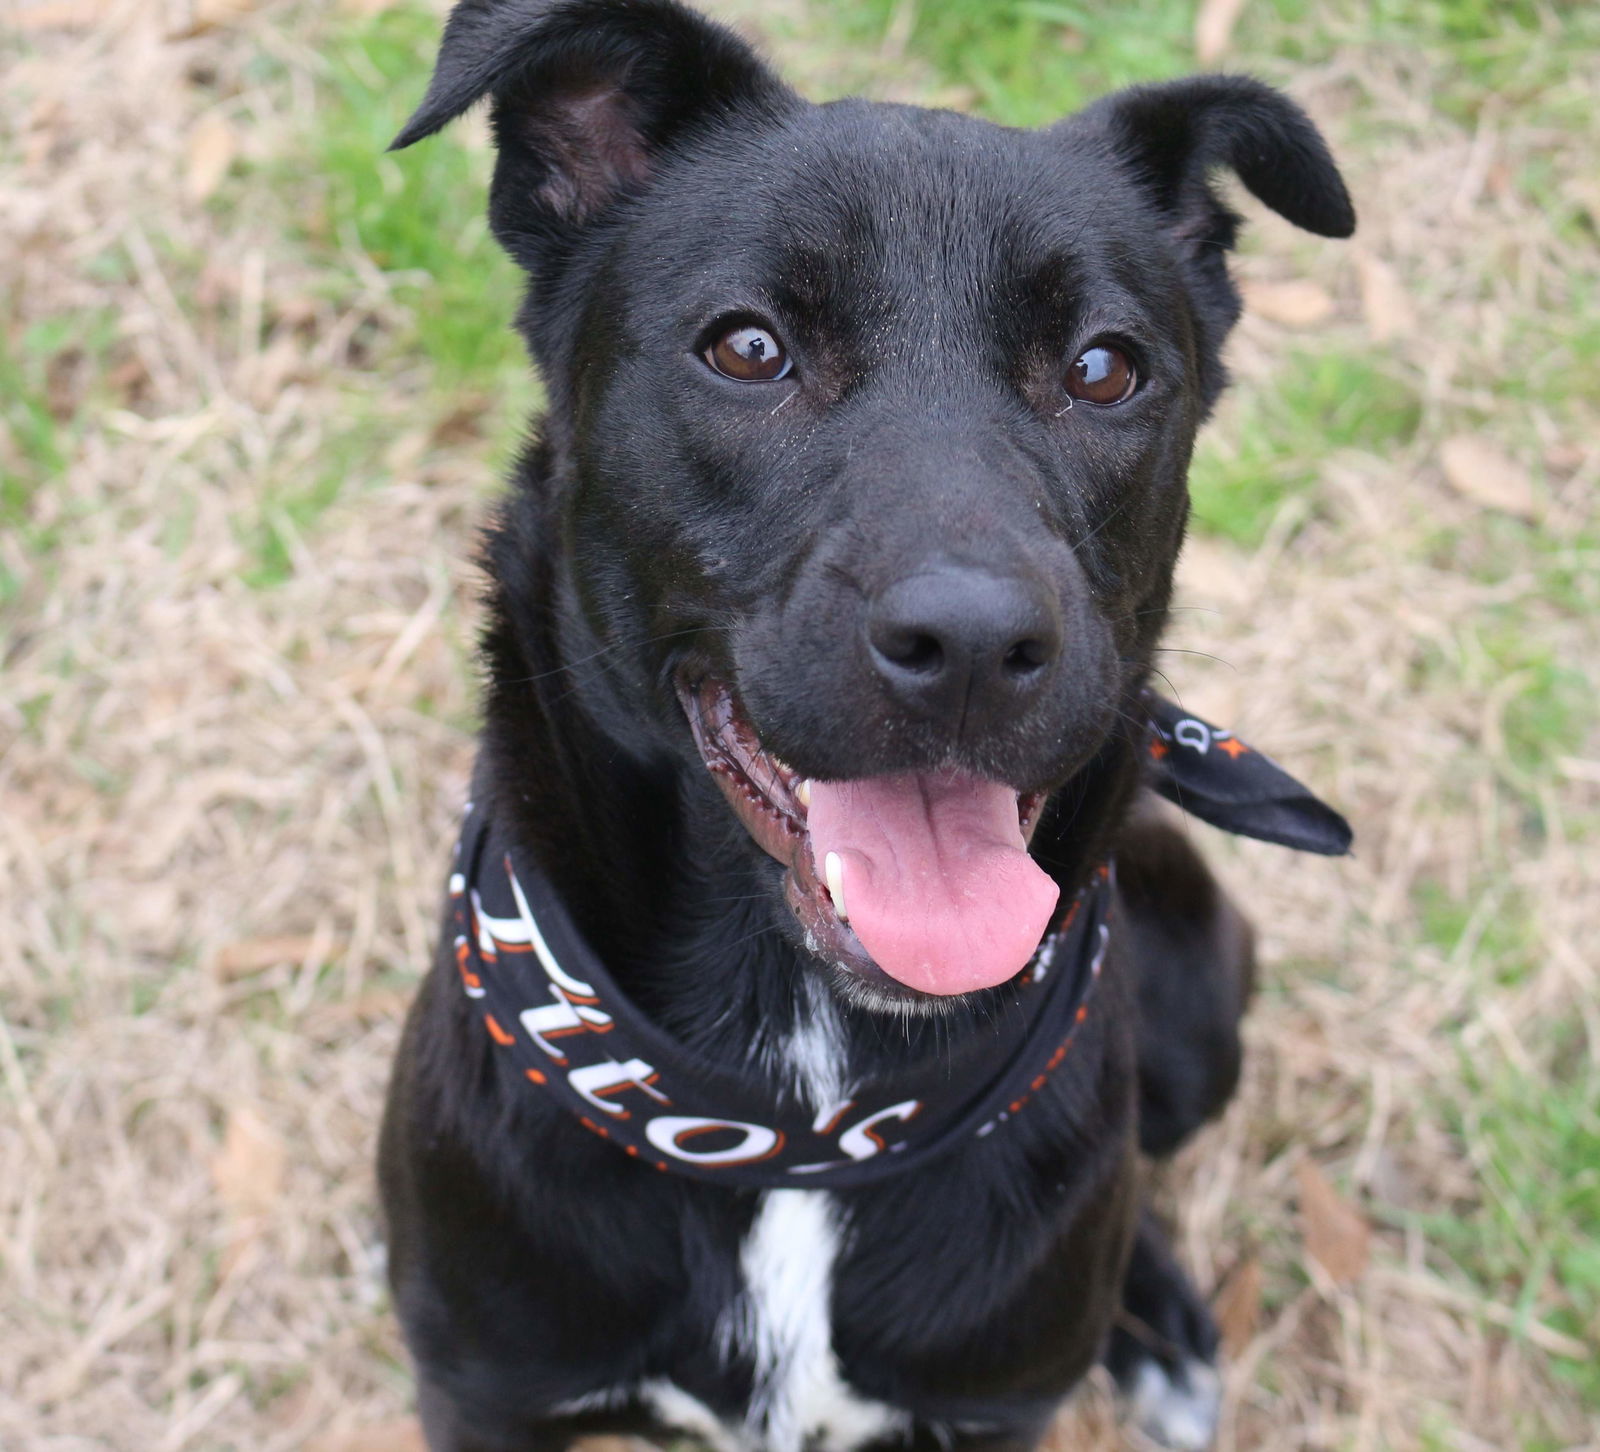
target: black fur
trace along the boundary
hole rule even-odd
[[[1322,141],[1292,102],[1244,77],[1209,77],[1119,94],[1045,132],[1014,132],[953,114],[850,101],[817,108],[795,97],[739,40],[670,0],[463,0],[451,17],[428,98],[394,144],[409,146],[487,95],[500,152],[489,205],[495,235],[531,276],[520,324],[548,386],[550,407],[488,540],[487,696],[475,794],[551,876],[618,980],[658,1023],[712,1056],[773,1075],[770,1049],[807,1011],[809,983],[848,998],[848,982],[805,953],[771,861],[734,818],[695,750],[674,686],[681,670],[711,669],[737,684],[766,747],[821,780],[950,764],[1052,795],[1032,851],[1067,891],[1121,843],[1124,931],[1073,1057],[1033,1113],[932,1170],[837,1196],[849,1228],[832,1304],[834,1345],[852,1387],[913,1414],[911,1441],[1030,1446],[1057,1402],[1106,1350],[1139,1213],[1137,1146],[1168,1152],[1232,1092],[1249,932],[1181,838],[1130,816],[1138,786],[1132,731],[1187,517],[1185,475],[1194,434],[1224,381],[1218,350],[1239,306],[1222,259],[1238,223],[1210,191],[1209,168],[1231,167],[1264,202],[1311,231],[1348,235],[1351,206]],[[643,1170],[551,1108],[497,1060],[442,955],[408,1021],[384,1128],[381,1167],[395,1296],[417,1368],[430,1446],[455,1452],[555,1448],[580,1430],[652,1430],[634,1386],[664,1377],[737,1422],[752,1391],[749,1362],[717,1354],[716,1323],[739,1289],[738,1254],[757,1196]],[[966,721],[919,713],[883,689],[860,625],[873,600],[929,564],[1025,583],[1060,627],[1044,688]],[[904,1023],[845,1002],[846,1057],[854,1067],[928,1053],[982,1023],[982,994]],[[792,378],[753,387],[713,375],[699,351],[729,317],[773,324],[796,359]],[[1141,390],[1117,409],[1065,408],[1064,370],[1089,343],[1110,336],[1139,366]],[[1128,1294],[1183,1302],[1193,1355],[1210,1356],[1209,1322],[1146,1225]],[[556,1412],[572,1399],[621,1388],[604,1411]]]

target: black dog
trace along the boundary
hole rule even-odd
[[[450,19],[429,94],[395,145],[421,140],[488,95],[499,154],[489,206],[495,235],[532,278],[519,324],[549,386],[549,411],[488,541],[487,717],[442,955],[411,1013],[392,1088],[380,1159],[395,1295],[418,1370],[423,1421],[436,1452],[553,1450],[584,1431],[687,1432],[722,1448],[1031,1447],[1072,1385],[1105,1358],[1149,1431],[1174,1446],[1205,1446],[1216,1411],[1215,1330],[1141,1202],[1139,1155],[1170,1152],[1233,1092],[1251,935],[1182,836],[1141,805],[1149,758],[1232,741],[1192,721],[1152,734],[1146,684],[1187,516],[1185,474],[1195,433],[1225,382],[1218,351],[1240,308],[1224,262],[1238,224],[1206,183],[1219,165],[1298,226],[1347,236],[1354,213],[1325,145],[1295,105],[1255,81],[1214,76],[1120,93],[1040,133],[896,105],[802,102],[735,37],[669,0],[463,0]]]

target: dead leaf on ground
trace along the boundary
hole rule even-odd
[[[419,1423],[413,1418],[402,1418],[380,1424],[322,1435],[307,1445],[306,1452],[426,1452],[426,1446]]]
[[[1585,465],[1596,446],[1591,445],[1587,448],[1579,444],[1559,441],[1544,448],[1542,459],[1546,470],[1560,475],[1570,475]]]
[[[1364,1216],[1341,1196],[1313,1160],[1303,1156],[1296,1167],[1299,1195],[1302,1233],[1306,1252],[1337,1285],[1351,1284],[1363,1274],[1370,1260],[1371,1229]]]
[[[1332,317],[1335,305],[1332,296],[1317,283],[1304,279],[1281,282],[1245,282],[1241,288],[1247,310],[1271,322],[1294,328],[1311,328]]]
[[[1213,1311],[1228,1357],[1237,1357],[1255,1336],[1262,1306],[1263,1273],[1259,1259],[1251,1254],[1235,1267],[1213,1299]]]
[[[192,202],[202,202],[211,196],[226,175],[237,151],[237,135],[227,120],[218,114],[213,113],[201,118],[190,133],[188,148],[188,164],[186,178],[186,192]]]
[[[1444,441],[1439,450],[1439,459],[1446,480],[1457,493],[1480,506],[1532,520],[1538,516],[1538,505],[1531,476],[1523,467],[1488,439],[1474,435],[1458,435]]]
[[[1360,252],[1356,259],[1358,271],[1363,315],[1369,335],[1377,343],[1411,335],[1416,329],[1416,315],[1411,300],[1394,269],[1385,261],[1367,252]]]
[[[143,401],[148,394],[153,381],[145,360],[137,352],[128,352],[105,376],[111,391],[124,407],[132,407]]]
[[[314,935],[301,934],[270,936],[239,940],[225,945],[216,953],[211,965],[213,976],[226,983],[279,965],[298,965],[319,941]],[[327,960],[335,959],[344,951],[344,945],[336,940],[322,944]]]
[[[401,1020],[404,1016],[414,995],[408,990],[373,988],[348,999],[315,1007],[309,1011],[305,1022],[308,1032],[333,1030],[348,1023],[369,1020]]]
[[[459,398],[451,410],[433,426],[431,442],[444,448],[475,443],[483,436],[484,420],[492,402],[487,396],[479,394],[466,394]]]
[[[1197,12],[1194,32],[1196,58],[1201,65],[1213,65],[1228,50],[1234,28],[1246,4],[1246,0],[1202,0]]]
[[[219,1197],[231,1212],[242,1217],[258,1215],[273,1207],[281,1194],[287,1157],[284,1140],[249,1107],[238,1107],[230,1113],[222,1147],[211,1160],[211,1174]]]

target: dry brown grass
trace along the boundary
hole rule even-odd
[[[386,1070],[405,996],[427,954],[442,866],[470,757],[471,534],[493,481],[487,446],[472,426],[436,428],[426,369],[371,378],[362,340],[395,321],[389,281],[352,250],[335,287],[285,241],[248,178],[231,210],[200,207],[223,145],[258,163],[285,151],[319,66],[308,12],[229,0],[39,0],[0,48],[0,298],[15,328],[72,310],[115,310],[111,380],[29,523],[0,537],[0,561],[18,581],[0,651],[0,1443],[10,1452],[338,1447],[341,1428],[379,1427],[368,1446],[404,1448],[408,1381],[382,1287],[370,1159]],[[1600,1059],[1596,969],[1600,739],[1594,729],[1546,775],[1532,776],[1507,744],[1503,716],[1516,691],[1484,644],[1509,605],[1550,653],[1600,671],[1593,620],[1540,603],[1546,577],[1531,559],[1494,579],[1426,546],[1443,527],[1470,526],[1484,505],[1444,481],[1438,449],[1470,406],[1487,434],[1541,481],[1532,499],[1547,533],[1576,540],[1600,484],[1596,434],[1496,395],[1518,345],[1504,328],[1573,252],[1499,176],[1527,154],[1554,151],[1580,183],[1594,150],[1491,115],[1474,132],[1442,123],[1419,101],[1416,57],[1356,76],[1337,55],[1296,87],[1337,138],[1358,105],[1383,107],[1389,130],[1342,147],[1364,215],[1359,251],[1308,244],[1267,220],[1244,273],[1259,283],[1309,279],[1332,306],[1303,336],[1391,348],[1420,379],[1425,423],[1397,456],[1331,459],[1314,515],[1292,500],[1256,551],[1197,541],[1172,642],[1225,658],[1169,657],[1183,696],[1304,772],[1358,823],[1359,855],[1337,865],[1210,839],[1206,845],[1263,926],[1271,982],[1252,1021],[1249,1077],[1237,1107],[1182,1167],[1183,1249],[1204,1284],[1221,1288],[1232,1353],[1224,1448],[1507,1448],[1537,1419],[1549,1447],[1600,1448],[1600,1419],[1550,1367],[1585,1347],[1540,1318],[1549,1296],[1514,1307],[1443,1267],[1419,1214],[1482,1216],[1487,1191],[1475,1141],[1448,1128],[1440,1103],[1469,1096],[1463,1062],[1541,1072],[1552,1025],[1572,1025],[1574,1053]],[[317,456],[358,399],[385,442],[365,487],[286,543],[293,571],[274,589],[250,588],[238,521]],[[1235,349],[1242,381],[1269,388],[1301,310],[1264,292]],[[1527,973],[1502,984],[1474,944],[1514,898],[1537,936]],[[1473,904],[1466,937],[1445,949],[1423,931],[1415,888],[1426,880]],[[763,12],[803,73],[821,77],[833,62],[789,6]],[[1061,1446],[1119,1446],[1097,1387],[1064,1428]],[[63,355],[50,379],[64,418],[76,409],[74,359]],[[1302,1251],[1331,1233],[1342,1280]],[[1575,58],[1573,86],[1600,87],[1593,56]],[[266,53],[283,68],[263,82],[251,62]]]

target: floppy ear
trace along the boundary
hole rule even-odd
[[[1230,167],[1259,200],[1297,226],[1327,237],[1347,238],[1355,228],[1355,213],[1344,183],[1319,132],[1295,102],[1265,84],[1244,76],[1211,75],[1129,89],[1106,98],[1084,112],[1083,119],[1100,123],[1114,151],[1131,164],[1180,240],[1231,247],[1237,222],[1207,186],[1207,175],[1214,167]]]
[[[492,123],[499,154],[490,217],[503,243],[516,254],[519,233],[560,234],[596,216],[621,195],[648,182],[663,152],[689,130],[745,108],[771,111],[793,97],[739,38],[672,0],[460,0],[449,18],[428,95],[389,148],[401,149],[434,133],[486,95],[493,98]]]
[[[1240,218],[1223,204],[1208,182],[1211,171],[1222,166],[1233,170],[1258,199],[1296,225],[1327,237],[1349,237],[1356,219],[1350,198],[1323,139],[1301,109],[1281,93],[1249,77],[1214,75],[1128,89],[1105,98],[1067,123],[1075,135],[1078,124],[1086,125],[1112,160],[1120,162],[1152,203],[1176,249],[1188,281],[1199,348],[1198,361],[1202,409],[1208,413],[1228,379],[1220,354],[1224,339],[1240,314],[1241,301],[1227,269],[1226,254],[1236,241]]]

